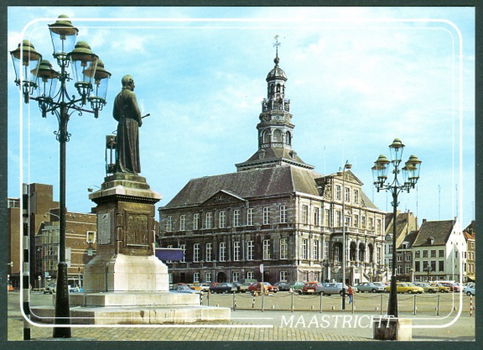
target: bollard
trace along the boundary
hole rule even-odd
[[[332,306],[331,308],[333,312],[335,309],[333,305]]]
[[[294,293],[292,290],[291,297],[291,312],[294,312]]]
[[[252,309],[256,308],[255,307],[255,294],[253,294],[252,297]]]
[[[440,312],[440,295],[438,294],[437,300],[436,315],[439,316]]]
[[[413,315],[416,315],[416,295],[414,295],[413,298]]]
[[[233,306],[232,307],[233,311],[236,311],[236,295],[234,291],[233,293],[233,297],[232,302]]]
[[[470,318],[473,314],[473,305],[472,296],[470,293],[470,307],[469,312]]]
[[[320,313],[322,313],[322,305],[323,307],[322,300],[322,293],[320,293],[320,305],[319,310],[320,308]]]
[[[203,303],[203,292],[201,292],[200,295],[200,305],[204,304]]]

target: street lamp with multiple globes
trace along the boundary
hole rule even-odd
[[[59,211],[59,230],[60,240],[55,309],[56,324],[70,324],[70,317],[68,287],[67,264],[65,260],[65,235],[66,223],[65,219],[66,203],[65,179],[66,175],[66,143],[70,138],[67,127],[70,116],[74,113],[92,113],[96,119],[106,102],[107,86],[111,74],[107,71],[98,56],[92,52],[88,44],[83,41],[76,42],[78,30],[65,15],[60,15],[54,23],[48,25],[53,46],[53,55],[61,71],[54,70],[50,62],[42,59],[41,55],[28,40],[23,40],[16,49],[10,52],[13,61],[16,77],[15,82],[21,90],[25,104],[32,100],[37,101],[44,119],[49,114],[55,115],[58,121],[58,130],[54,132],[60,146],[60,163],[59,176],[60,180]],[[57,338],[69,338],[72,330],[68,327],[54,327],[53,336]],[[67,83],[73,79],[67,70],[71,63],[74,83],[78,96],[69,93]],[[90,108],[86,106],[89,102]]]
[[[346,171],[351,169],[352,165],[347,160],[344,165],[342,172],[338,173],[342,174],[342,242],[342,251],[343,249],[342,256],[342,291],[341,295],[342,299],[342,310],[345,310],[345,306],[346,288],[345,289],[346,281],[346,248],[347,250],[346,243],[346,225],[345,202],[345,197],[346,193],[345,186],[345,180],[346,176],[345,175]]]
[[[391,161],[386,156],[380,155],[372,168],[374,184],[378,192],[381,190],[389,191],[392,195],[393,216],[392,253],[392,271],[390,293],[387,314],[397,318],[398,316],[397,296],[396,273],[396,222],[398,202],[398,195],[405,190],[409,193],[410,189],[414,189],[419,177],[421,161],[415,156],[411,155],[401,170],[400,165],[403,151],[405,146],[397,137],[390,146]],[[388,165],[392,163],[394,177],[392,181],[387,179]],[[402,171],[402,183],[398,176]]]

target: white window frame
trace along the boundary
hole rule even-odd
[[[263,225],[267,225],[270,224],[270,207],[264,207],[263,210],[263,216],[262,214],[263,220]]]
[[[233,272],[232,273],[232,282],[238,282],[240,277],[240,273],[241,272],[235,271]]]
[[[320,258],[320,241],[317,239],[316,238],[313,242],[313,260],[319,260]]]
[[[269,239],[264,239],[263,242],[263,260],[270,260],[271,258],[271,254],[270,250],[271,246],[271,240]]]
[[[220,211],[219,214],[219,220],[218,227],[221,228],[225,228],[225,211]]]
[[[186,244],[181,244],[180,243],[179,248],[182,249],[183,253],[183,258],[179,261],[182,262],[186,262],[186,258],[185,254],[186,248]]]
[[[320,209],[317,207],[315,207],[314,210],[314,226],[320,226]]]
[[[286,205],[280,205],[279,212],[279,219],[280,223],[287,223],[287,209]]]
[[[287,238],[280,238],[280,259],[283,260],[288,258],[288,242]]]
[[[198,230],[199,228],[199,217],[200,217],[199,213],[195,213],[194,215],[193,213],[193,230]]]
[[[252,271],[247,271],[246,274],[246,278],[249,279],[253,279],[254,277],[254,272]]]
[[[194,272],[193,275],[193,283],[199,283],[200,281],[200,273],[198,272]]]
[[[184,215],[180,215],[180,221],[179,230],[181,231],[185,231],[186,229],[186,216]]]
[[[165,228],[166,228],[166,232],[172,232],[172,216],[168,216],[166,219],[166,223]]]
[[[233,244],[233,261],[240,261],[240,254],[241,242],[239,241],[234,241]]]
[[[308,239],[304,238],[302,240],[302,258],[303,260],[307,260],[308,258]]]
[[[212,278],[212,273],[210,272],[205,272],[205,282],[211,282]]]
[[[253,212],[254,208],[248,208],[247,211],[247,226],[252,226],[253,224]]]
[[[341,200],[342,198],[342,187],[341,185],[337,185],[335,186],[336,200]]]
[[[219,243],[219,261],[222,262],[226,261],[226,243],[223,241]]]
[[[90,244],[94,244],[96,241],[96,231],[86,231],[86,243]],[[92,236],[92,239],[90,239],[90,236]]]
[[[350,187],[345,187],[344,192],[345,203],[350,203],[351,199],[351,191]]]
[[[200,252],[200,243],[194,243],[193,246],[193,262],[199,262]]]
[[[205,261],[210,262],[212,261],[212,244],[213,243],[209,242],[205,244]]]
[[[287,279],[288,275],[287,271],[280,271],[279,276],[279,281],[282,282],[287,282]]]
[[[211,229],[213,226],[213,213],[211,212],[206,212],[205,217],[205,228],[207,229]]]
[[[358,204],[359,202],[359,191],[358,189],[354,189],[354,204]]]
[[[246,260],[252,261],[253,259],[254,261],[254,241],[252,240],[248,240],[247,242],[246,240],[247,249]]]
[[[309,223],[309,206],[307,205],[302,205],[302,223],[306,225],[310,224]]]
[[[240,211],[239,209],[235,209],[233,212],[233,227],[239,227],[240,225]]]

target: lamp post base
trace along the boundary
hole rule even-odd
[[[389,316],[382,316],[378,318],[374,318],[373,331],[373,339],[380,340],[389,340],[408,341],[412,340],[412,319],[400,319]]]

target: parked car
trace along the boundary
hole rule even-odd
[[[230,293],[237,292],[237,288],[233,283],[223,282],[221,283],[212,284],[210,287],[210,292],[213,293]]]
[[[432,285],[426,282],[414,282],[413,284],[419,287],[423,288],[424,292],[427,293],[435,293],[439,291],[439,287],[437,286]]]
[[[461,289],[459,285],[453,282],[441,281],[439,283],[446,287],[448,287],[450,292],[459,292]]]
[[[201,288],[201,291],[204,292],[205,292],[209,291],[210,285],[210,283],[205,282],[200,284]]]
[[[77,286],[70,286],[69,284],[69,293],[76,293],[81,292],[81,288]]]
[[[253,279],[243,279],[237,282],[236,283],[237,291],[241,293],[245,293],[248,292],[248,287],[253,283],[257,282],[257,280]]]
[[[195,283],[187,285],[192,289],[198,291],[202,291],[202,287],[200,283]]]
[[[179,293],[195,294],[199,294],[202,292],[195,290],[191,289],[188,285],[182,284],[177,284],[179,285],[175,285],[173,289],[169,291]]]
[[[318,282],[306,282],[302,288],[302,294],[320,294],[322,291],[322,284]]]
[[[347,286],[344,285],[344,287],[342,283],[323,283],[322,285],[321,292],[323,295],[327,295],[338,294],[342,295],[343,292],[343,288],[346,288],[345,289],[347,293]]]
[[[302,293],[302,289],[305,284],[305,282],[298,281],[296,282],[290,286],[291,291],[301,294]]]
[[[280,281],[281,282],[277,282],[273,285],[277,287],[279,291],[289,291],[291,287],[291,286],[288,282],[284,282]]]
[[[261,291],[262,285],[266,294],[270,293],[274,293],[278,292],[278,288],[274,286],[273,286],[268,282],[254,282],[256,283],[252,283],[248,288],[248,291],[252,293],[253,294],[262,292]]]
[[[429,284],[432,284],[430,285],[438,288],[438,292],[445,293],[449,293],[451,291],[450,287],[446,286],[441,283],[438,283],[434,282]]]
[[[472,295],[474,296],[475,294],[475,285],[473,284],[469,284],[464,287],[463,292],[464,293],[469,296]]]
[[[418,293],[420,294],[424,292],[424,289],[413,284],[408,282],[397,282],[397,293],[403,293],[414,294]],[[392,286],[388,286],[384,288],[386,292],[390,292]]]
[[[384,292],[385,285],[380,282],[364,282],[357,285],[356,286],[356,287],[359,292],[372,292],[370,293]]]

